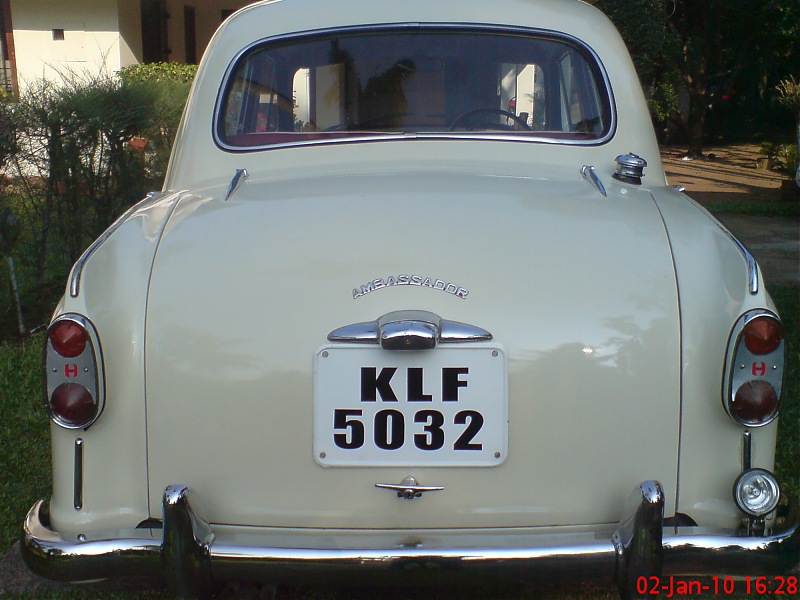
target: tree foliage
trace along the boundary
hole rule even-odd
[[[740,0],[599,0],[597,6],[615,22],[630,50],[642,83],[651,96],[651,107],[656,123],[668,121],[670,128],[682,134],[692,155],[700,153],[705,138],[709,133],[720,136],[731,135],[733,129],[750,134],[774,126],[787,116],[776,109],[776,84],[798,70],[800,62],[800,4],[794,0],[769,0],[757,3]]]

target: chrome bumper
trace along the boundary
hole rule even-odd
[[[164,575],[174,591],[183,598],[205,598],[215,580],[258,580],[276,583],[307,581],[310,574],[326,577],[357,575],[357,581],[392,581],[392,575],[404,576],[413,570],[415,583],[426,576],[505,576],[517,580],[569,578],[614,579],[623,597],[635,597],[637,579],[657,575],[764,575],[785,573],[796,565],[800,557],[799,507],[794,503],[779,529],[760,537],[749,537],[732,530],[710,530],[697,527],[664,528],[664,494],[658,481],[645,481],[634,490],[627,516],[610,536],[575,533],[542,536],[513,533],[487,536],[478,545],[459,543],[459,536],[437,535],[435,540],[373,546],[377,534],[369,534],[363,547],[306,548],[300,539],[291,544],[264,545],[265,535],[252,542],[241,536],[227,534],[223,526],[215,532],[195,511],[188,486],[171,486],[165,490],[163,502],[163,529],[139,529],[124,531],[103,539],[67,541],[48,527],[41,500],[34,505],[25,520],[22,542],[23,557],[31,570],[50,579],[75,582],[109,578],[119,575]]]

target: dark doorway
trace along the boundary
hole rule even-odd
[[[171,52],[168,42],[168,22],[169,16],[165,0],[142,0],[141,7],[143,62],[148,63],[169,61]]]
[[[184,31],[185,53],[185,62],[188,64],[197,64],[196,18],[196,13],[195,8],[188,6],[184,6]]]

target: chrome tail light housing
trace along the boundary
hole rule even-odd
[[[49,416],[56,424],[67,429],[87,429],[100,417],[105,405],[105,395],[102,357],[99,338],[95,327],[87,318],[76,314],[66,314],[58,317],[51,323],[47,331],[44,347],[44,385],[46,406]]]
[[[785,345],[780,322],[776,314],[766,310],[760,309],[747,312],[738,319],[730,336],[723,388],[723,405],[728,415],[738,423],[748,427],[760,427],[768,424],[776,419],[780,410],[785,367]]]

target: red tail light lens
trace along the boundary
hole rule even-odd
[[[82,427],[92,422],[97,415],[98,405],[87,388],[79,384],[73,383],[62,383],[54,389],[49,401],[49,406],[52,417],[58,422],[69,427]]]
[[[752,425],[763,424],[770,421],[776,416],[779,405],[778,394],[772,385],[764,380],[753,380],[744,383],[738,388],[730,407],[733,414],[740,422]]]
[[[54,350],[60,355],[67,358],[73,358],[81,355],[85,349],[88,339],[87,333],[83,327],[74,321],[68,320],[64,320],[55,324],[47,334]]]
[[[745,345],[750,352],[759,355],[769,354],[778,348],[782,340],[782,331],[780,323],[776,319],[766,316],[762,316],[749,321],[744,329],[743,335]]]

